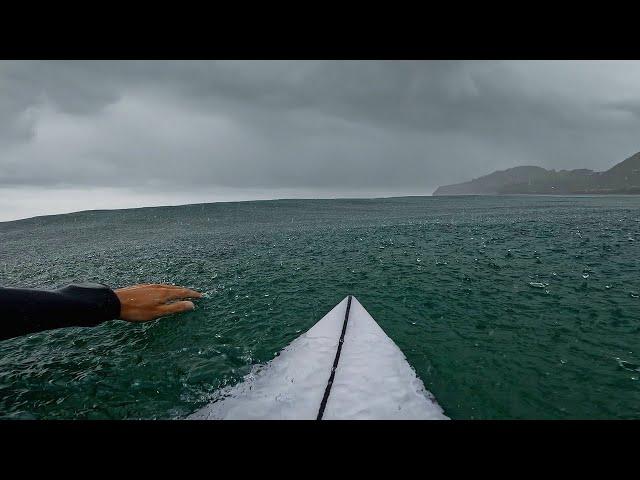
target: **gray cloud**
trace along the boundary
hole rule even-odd
[[[528,163],[551,168],[606,168],[640,149],[640,62],[572,62],[344,61],[94,62],[72,61],[68,62],[0,62],[0,188],[23,186],[84,188],[103,187],[159,192],[183,192],[222,189],[295,189],[302,192],[383,191],[391,193],[430,192],[438,185],[466,180],[499,169]]]

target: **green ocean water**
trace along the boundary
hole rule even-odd
[[[136,283],[165,282],[196,288],[206,294],[193,312],[138,325],[113,320],[98,327],[55,330],[0,342],[0,418],[77,419],[182,418],[206,404],[218,388],[236,382],[256,364],[266,361],[312,325],[349,293],[354,294],[396,343],[449,416],[455,419],[513,419],[640,418],[640,197],[418,197],[366,200],[292,200],[228,203],[79,213],[0,223],[0,285],[53,288],[74,282],[94,281],[117,287]]]

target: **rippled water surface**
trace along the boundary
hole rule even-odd
[[[0,285],[55,288],[71,282],[96,281],[116,287],[141,282],[168,282],[195,288],[207,293],[194,312],[141,325],[112,321],[95,328],[61,329],[0,342],[0,418],[182,418],[205,404],[219,387],[236,382],[256,363],[266,362],[349,293],[353,292],[399,347],[451,418],[640,418],[640,197],[512,197],[422,197],[376,200],[293,200],[218,204],[80,213],[0,223]]]

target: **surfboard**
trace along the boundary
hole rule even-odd
[[[296,338],[273,359],[265,364],[256,366],[240,383],[217,392],[213,401],[187,418],[196,420],[223,419],[315,419],[319,420],[350,419],[408,419],[441,420],[448,419],[434,397],[426,388],[399,348],[388,336],[353,295],[345,298],[305,333]]]

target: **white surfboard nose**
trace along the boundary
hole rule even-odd
[[[352,297],[351,306],[340,358],[323,419],[447,419],[434,397],[427,391],[400,349],[387,335],[356,298]]]
[[[347,296],[310,329],[297,338],[276,357],[265,365],[257,366],[238,385],[221,390],[214,401],[188,418],[195,419],[447,419],[434,397],[426,389],[398,347],[384,332],[354,296]]]

